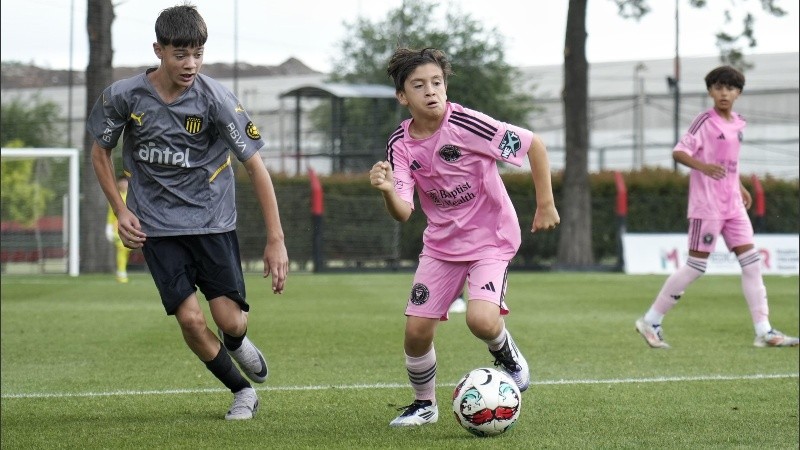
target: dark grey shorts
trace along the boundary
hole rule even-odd
[[[162,303],[168,315],[174,315],[179,305],[199,288],[207,301],[225,295],[239,304],[243,311],[249,311],[246,295],[237,236],[235,230],[226,233],[198,235],[188,235],[164,237],[148,237],[142,249],[145,260],[161,297]]]

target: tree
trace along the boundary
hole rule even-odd
[[[2,186],[0,192],[2,203],[2,219],[15,221],[30,227],[41,217],[47,213],[55,195],[53,190],[62,187],[66,189],[66,179],[62,182],[52,173],[66,173],[68,163],[59,163],[48,159],[10,160],[0,162],[0,179]],[[33,99],[25,101],[15,99],[0,105],[0,145],[5,148],[35,148],[60,147],[58,126],[59,106],[51,101],[44,101],[37,95]],[[49,178],[49,187],[43,186],[40,181],[42,177]]]
[[[577,268],[592,264],[591,218],[588,213],[591,200],[587,161],[588,153],[588,66],[585,55],[586,30],[585,23],[587,0],[570,0],[565,34],[564,85],[563,97],[565,120],[565,160],[563,198],[559,205],[562,220],[557,257],[559,266]],[[754,21],[752,14],[747,13],[743,20],[742,31],[735,36],[721,31],[716,35],[721,61],[746,70],[749,66],[743,55],[739,41],[745,39],[751,49],[757,45],[752,28]],[[647,0],[613,0],[618,5],[620,16],[639,19],[650,11]],[[775,17],[782,17],[786,12],[774,4],[776,0],[760,0],[761,8]],[[687,0],[691,6],[701,8],[706,6],[708,0]],[[727,24],[731,21],[731,9],[724,9]]]
[[[342,57],[334,63],[331,82],[368,83],[391,85],[386,70],[389,57],[399,45],[414,48],[434,47],[443,50],[451,61],[454,74],[448,81],[448,95],[467,107],[481,111],[505,122],[524,124],[533,108],[533,99],[528,94],[515,92],[512,85],[519,72],[504,61],[504,38],[496,29],[488,30],[467,14],[452,10],[447,12],[443,25],[436,22],[434,13],[437,5],[420,0],[405,0],[399,8],[389,12],[385,20],[374,23],[362,18],[356,19],[354,23],[344,23],[345,28],[353,31],[341,41]],[[365,148],[375,148],[376,136],[379,143],[375,156],[380,157],[387,137],[398,124],[396,101],[392,100],[392,107],[378,110],[370,102],[350,102],[354,106],[346,108],[347,128],[343,134],[350,136],[351,145],[357,137],[366,138],[367,131],[372,130]],[[316,115],[318,125],[330,115],[329,109]],[[375,162],[372,156],[369,165]]]
[[[558,265],[576,268],[593,264],[591,222],[591,194],[588,169],[589,132],[588,127],[588,64],[586,58],[586,37],[585,20],[587,0],[570,0],[567,18],[564,57],[564,87],[563,94],[565,125],[565,139],[566,151],[561,200],[559,206],[561,226],[558,248]]]
[[[753,25],[756,21],[751,13],[747,12],[742,20],[742,29],[736,34],[730,34],[724,30],[716,33],[716,44],[720,51],[720,63],[731,65],[743,70],[753,67],[745,58],[740,41],[746,41],[749,48],[757,47],[757,41],[754,35]],[[614,0],[618,7],[620,16],[639,20],[651,10],[646,0]],[[762,9],[775,17],[783,17],[787,12],[775,4],[776,0],[760,0]],[[723,10],[726,25],[732,22],[732,7],[740,2],[729,2],[729,6]],[[703,8],[707,6],[708,0],[687,0],[692,7]]]
[[[108,244],[105,240],[104,233],[108,203],[96,180],[91,159],[91,149],[94,138],[85,132],[82,156],[82,174],[80,182],[82,197],[80,217],[81,225],[80,236],[81,272],[106,272],[112,268],[111,254],[108,250]],[[113,56],[111,27],[115,16],[111,0],[88,0],[87,29],[89,44],[89,58],[86,74],[86,113],[85,117],[89,117],[93,105],[104,89],[112,82],[113,76],[112,60]]]
[[[51,147],[58,147],[62,145],[59,141],[57,124],[59,116],[59,107],[55,102],[42,100],[40,95],[37,95],[30,100],[23,101],[19,99],[15,99],[0,105],[0,143],[3,147],[7,147],[9,142],[16,141],[19,146],[36,148]]]

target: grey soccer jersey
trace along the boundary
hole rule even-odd
[[[241,161],[246,161],[264,146],[264,142],[249,116],[233,94],[218,82],[200,73],[189,88],[172,104],[165,104],[147,78],[146,73],[131,78],[118,81],[106,88],[93,107],[87,122],[87,130],[103,148],[114,149],[122,135],[123,169],[129,177],[127,206],[140,220],[143,231],[150,236],[167,236],[226,232],[235,229],[236,221],[234,175],[231,165],[231,152]]]

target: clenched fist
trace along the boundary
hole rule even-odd
[[[374,164],[370,171],[370,184],[381,191],[387,191],[393,189],[394,183],[393,172],[390,164],[386,161],[381,161]]]

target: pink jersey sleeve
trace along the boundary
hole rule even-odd
[[[404,133],[404,126],[401,124],[390,137],[387,146],[387,160],[391,165],[393,173],[395,190],[399,197],[411,205],[414,210],[414,203],[413,199],[415,182],[411,174],[408,155],[402,140]]]
[[[456,123],[464,128],[470,127],[471,133],[460,134],[465,138],[467,146],[476,152],[485,154],[501,162],[506,162],[519,167],[523,164],[532,141],[533,135],[532,131],[520,127],[496,120],[483,113],[455,105],[450,121]]]

